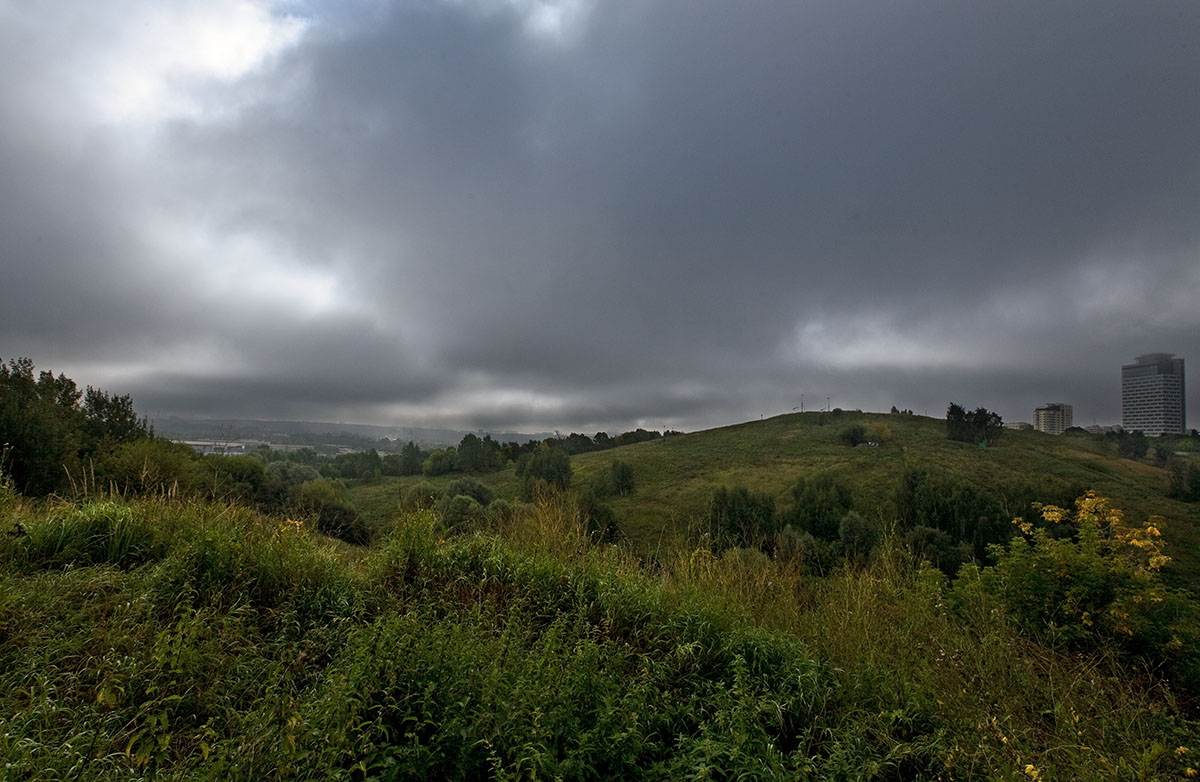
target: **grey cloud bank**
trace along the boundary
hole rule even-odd
[[[143,412],[591,432],[644,426],[692,429],[785,412],[801,402],[887,410],[892,404],[939,416],[951,400],[1025,420],[1045,400],[1069,401],[1081,423],[1119,421],[1119,367],[1141,352],[1172,351],[1200,367],[1200,144],[1200,6],[1189,2],[774,4],[439,2],[286,5],[229,0],[162,7],[132,2],[80,11],[73,5],[0,3],[0,47],[22,66],[0,72],[0,254],[5,304],[0,313],[0,357],[24,355],[80,381],[132,393]],[[134,34],[153,22],[157,43]],[[1188,407],[1200,411],[1195,382]]]

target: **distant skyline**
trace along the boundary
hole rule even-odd
[[[1169,352],[1200,368],[1200,4],[1187,0],[1022,0],[994,5],[936,1],[761,3],[558,0],[115,0],[103,3],[0,0],[0,110],[0,353],[133,398],[144,415],[325,421],[529,432],[709,428],[809,408],[905,409],[941,418],[950,401],[1030,422],[1038,404],[1072,404],[1076,426],[1121,422],[1121,366],[1146,353]],[[1189,428],[1199,426],[1200,382],[1188,388]]]

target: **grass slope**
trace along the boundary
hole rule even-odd
[[[1167,476],[1163,469],[1118,457],[1110,444],[1099,438],[1053,436],[1031,431],[1005,431],[996,443],[986,448],[945,439],[944,421],[919,416],[849,413],[802,413],[709,430],[574,457],[577,483],[581,485],[619,459],[633,466],[637,489],[630,497],[609,499],[623,530],[640,551],[682,544],[690,523],[704,516],[709,495],[716,487],[738,484],[776,495],[781,506],[791,502],[786,493],[798,477],[828,472],[852,488],[857,509],[886,523],[895,517],[891,496],[901,475],[909,467],[936,469],[981,486],[996,487],[1056,482],[1098,491],[1137,520],[1157,513],[1167,518],[1167,536],[1176,559],[1173,565],[1177,577],[1200,584],[1200,507],[1167,498]],[[892,438],[878,447],[848,447],[839,441],[839,433],[849,425],[887,424]]]

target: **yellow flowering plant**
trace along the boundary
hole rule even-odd
[[[1047,504],[1037,507],[1047,525],[1064,525],[1070,534],[1064,537],[1052,536],[1046,528],[1021,518],[1013,519],[1014,537],[1006,544],[989,547],[995,564],[983,568],[965,567],[955,585],[956,599],[964,601],[974,593],[1000,600],[1010,620],[1026,633],[1051,644],[1076,649],[1113,647],[1165,668],[1193,689],[1200,685],[1200,609],[1187,595],[1163,585],[1158,573],[1170,559],[1164,552],[1163,519],[1157,515],[1138,525],[1128,523],[1123,512],[1092,491],[1076,499],[1073,510]]]

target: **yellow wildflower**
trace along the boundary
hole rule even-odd
[[[1024,768],[1024,773],[1031,779],[1037,780],[1040,776],[1040,772],[1031,764],[1027,764]]]

